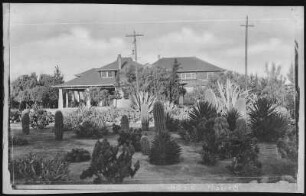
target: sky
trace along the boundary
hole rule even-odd
[[[250,27],[248,33],[248,73],[257,73],[260,77],[264,75],[265,65],[273,62],[282,67],[282,74],[286,75],[294,57],[294,40],[303,35],[304,27],[304,11],[302,7],[273,6],[258,7],[250,6],[179,6],[151,5],[73,4],[10,4],[10,73],[11,81],[24,74],[35,72],[39,75],[43,73],[52,74],[57,64],[63,73],[65,81],[73,79],[75,75],[92,68],[97,68],[115,61],[119,53],[125,57],[132,57],[132,39],[125,36],[135,31],[144,35],[137,39],[138,62],[143,63],[154,63],[158,58],[158,54],[162,57],[183,57],[194,56],[225,69],[244,73],[245,61],[245,27],[239,25],[245,24],[247,14],[250,22],[255,27]]]

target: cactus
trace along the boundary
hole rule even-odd
[[[145,131],[149,131],[149,118],[148,105],[146,104],[142,104],[141,107],[141,118],[142,130]]]
[[[142,136],[140,141],[141,147],[141,152],[145,155],[149,155],[150,153],[150,142],[147,136]]]
[[[129,130],[129,120],[127,116],[125,115],[123,115],[121,119],[121,130],[122,132],[126,132],[126,134]]]
[[[133,146],[125,144],[122,147],[122,151],[119,152],[118,146],[111,146],[109,142],[105,139],[102,141],[97,141],[93,150],[91,163],[89,168],[83,171],[80,177],[82,179],[95,175],[94,183],[122,183],[125,177],[134,177],[134,176],[140,167],[140,164],[138,160],[132,167],[132,157],[134,153],[134,149]]]
[[[27,111],[25,112],[24,113],[22,117],[22,132],[27,135],[29,134],[30,130],[30,121],[29,112]]]
[[[64,125],[63,122],[63,116],[62,112],[58,110],[57,112],[56,110],[55,117],[55,122],[54,127],[55,139],[58,140],[62,140],[63,138]]]
[[[162,103],[160,101],[156,101],[158,102],[155,102],[153,109],[154,122],[155,128],[157,132],[157,133],[166,132],[165,117],[164,107]]]

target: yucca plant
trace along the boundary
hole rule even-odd
[[[207,119],[216,118],[217,116],[217,110],[213,105],[206,101],[201,101],[196,104],[196,105],[192,107],[191,111],[189,113],[189,118],[191,125],[196,126],[197,126],[200,121],[204,118]]]
[[[283,135],[288,125],[287,119],[280,114],[276,112],[275,108],[277,107],[274,105],[275,101],[267,98],[259,98],[253,105],[253,106],[250,110],[249,114],[250,118],[250,126],[253,132],[254,136],[258,138],[260,141],[273,142],[274,142]]]
[[[226,82],[224,85],[223,85],[219,83],[219,81],[217,82],[218,86],[218,93],[220,94],[219,105],[219,106],[223,106],[222,111],[222,113],[224,113],[232,108],[236,106],[236,102],[240,99],[238,98],[246,98],[248,94],[248,90],[245,91],[239,88],[239,86],[234,83],[232,83],[228,78]]]
[[[139,92],[135,92],[132,96],[132,100],[131,98],[132,103],[132,107],[137,111],[141,111],[141,108],[143,104],[147,105],[148,109],[148,113],[151,113],[153,109],[153,105],[156,100],[156,96],[148,93],[149,92],[145,92],[141,91]]]
[[[171,138],[168,132],[160,132],[160,133],[156,135],[152,143],[151,152],[150,150],[149,160],[151,164],[160,165],[168,165],[178,163],[181,152],[181,147],[172,139]]]
[[[234,131],[236,127],[236,122],[241,116],[237,109],[233,108],[229,110],[225,113],[224,117],[226,118],[229,125],[229,129],[232,131]]]

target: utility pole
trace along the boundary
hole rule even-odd
[[[249,25],[248,22],[248,15],[246,18],[246,24],[244,25],[239,25],[241,26],[245,26],[245,88],[247,91],[247,64],[248,48],[248,27],[254,27],[254,25]]]
[[[137,41],[136,37],[141,36],[145,36],[142,34],[136,34],[135,30],[134,29],[133,34],[127,35],[125,36],[128,37],[133,37],[134,51],[134,52],[135,58],[134,56],[136,63],[137,61]],[[139,92],[139,88],[138,77],[138,68],[136,64],[136,80],[137,92]]]

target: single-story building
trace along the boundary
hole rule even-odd
[[[116,83],[118,83],[116,79],[119,73],[120,81],[124,80],[124,75],[120,74],[120,70],[127,69],[132,68],[130,67],[137,68],[144,66],[134,61],[129,57],[123,57],[119,54],[116,60],[113,62],[99,68],[93,68],[79,74],[76,74],[76,78],[59,85],[52,86],[59,89],[58,108],[71,107],[72,103],[76,101],[77,102],[86,101],[86,105],[90,105],[90,98],[87,92],[90,87],[99,87],[107,89],[111,92],[115,91],[117,87]],[[122,99],[121,102],[127,101]],[[121,105],[120,104],[120,100],[117,104]],[[122,90],[120,93],[123,94]],[[124,105],[124,103],[121,104]]]

